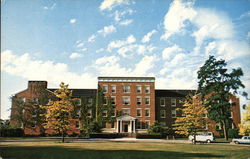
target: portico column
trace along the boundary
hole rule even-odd
[[[133,122],[135,123],[133,125],[134,129],[133,130],[135,134],[135,124],[136,126],[135,120]]]
[[[119,120],[117,120],[117,133],[119,133]]]
[[[120,133],[124,132],[123,131],[122,120],[120,122]]]
[[[133,132],[132,129],[132,120],[130,120],[130,132],[129,130],[130,133]]]

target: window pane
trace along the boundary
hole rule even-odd
[[[149,109],[145,109],[145,116],[148,117],[150,116],[150,110]]]
[[[137,93],[141,93],[141,88],[143,87],[140,86],[135,87],[137,88]]]
[[[161,106],[165,106],[165,99],[163,98],[160,99],[160,104]]]
[[[176,99],[171,99],[171,106],[175,107],[176,105]]]
[[[149,97],[145,97],[145,103],[146,105],[150,105],[150,98]]]
[[[141,109],[137,109],[137,117],[141,117],[142,115],[142,110]]]
[[[145,93],[150,93],[150,86],[145,86]]]
[[[103,88],[103,93],[107,93],[108,91],[108,86],[104,85]]]
[[[116,93],[116,86],[111,86],[111,89],[112,93]]]
[[[141,97],[137,97],[137,105],[141,105]]]
[[[130,97],[123,97],[123,105],[130,105]]]
[[[129,85],[125,85],[123,88],[124,93],[130,93],[130,86]]]

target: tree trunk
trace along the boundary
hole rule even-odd
[[[62,141],[64,144],[64,130],[62,133]]]
[[[194,135],[194,144],[196,144],[196,132]]]
[[[222,121],[223,127],[224,138],[228,141],[228,133],[226,125],[226,121],[224,120]]]

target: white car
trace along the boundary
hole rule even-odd
[[[236,144],[240,144],[241,143],[246,144],[250,144],[250,136],[244,136],[240,139],[232,139],[232,142]]]
[[[197,133],[196,138],[196,142],[205,142],[210,143],[215,140],[214,136],[212,132],[203,132],[201,133]],[[189,138],[189,140],[193,142],[194,144],[194,135],[190,135]]]

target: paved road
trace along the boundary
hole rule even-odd
[[[188,144],[192,142],[188,140],[174,140],[156,139],[145,139],[127,138],[123,138],[109,139],[97,138],[94,138],[90,139],[65,139],[65,141],[74,141],[78,142],[95,141],[102,141],[119,142],[147,142],[164,143],[173,143]],[[0,140],[0,144],[2,142],[42,142],[61,141],[61,139],[19,139],[21,140],[17,139],[19,140]],[[209,144],[216,144],[233,145],[239,145],[227,142],[225,143],[214,142]],[[238,144],[241,146],[250,146],[250,145],[242,144]],[[206,144],[208,143],[197,143],[200,144]]]

